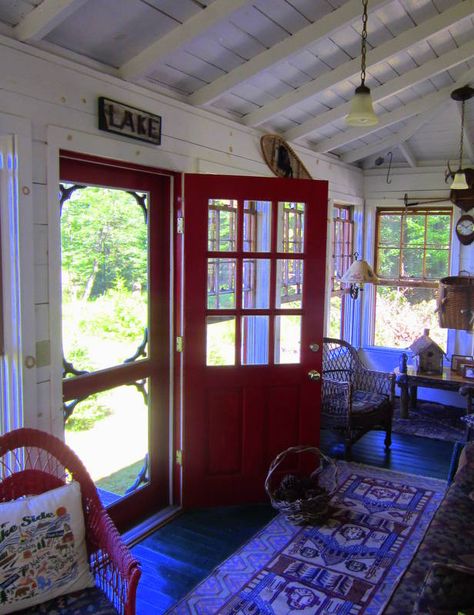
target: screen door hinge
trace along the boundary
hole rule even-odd
[[[176,352],[183,352],[184,340],[182,336],[177,336],[176,339]]]
[[[177,219],[177,233],[179,234],[183,234],[184,232],[184,217],[182,216],[178,216]]]
[[[180,466],[182,466],[182,450],[177,450],[176,453],[176,464]]]

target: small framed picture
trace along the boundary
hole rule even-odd
[[[467,379],[471,379],[474,380],[474,362],[470,362],[472,363],[466,363],[463,365],[463,369],[462,376]]]
[[[461,372],[462,366],[462,364],[468,363],[474,361],[474,357],[466,355],[460,355],[454,354],[452,355],[451,364],[451,370],[454,372]]]

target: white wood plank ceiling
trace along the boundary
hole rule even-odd
[[[355,87],[360,83],[360,43],[362,0],[0,0],[0,34],[86,64],[119,77],[266,132],[277,132],[289,141],[358,165],[373,166],[375,159],[392,151],[394,163],[410,166],[458,161],[460,130],[460,104],[449,97],[454,89],[469,84],[474,87],[474,0],[369,0],[367,82],[371,89],[379,124],[369,128],[347,128],[344,120]],[[466,125],[464,133],[465,162],[474,164],[474,98],[466,103]]]

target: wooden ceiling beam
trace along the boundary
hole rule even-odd
[[[423,125],[432,120],[442,106],[442,103],[437,107],[411,119],[404,128],[394,135],[382,140],[377,143],[368,145],[357,149],[342,156],[341,161],[348,163],[353,163],[364,158],[398,146],[406,141],[418,131]]]
[[[137,80],[142,77],[149,71],[163,58],[182,46],[187,42],[197,37],[248,3],[250,0],[216,0],[211,4],[203,9],[181,25],[175,28],[151,44],[120,67],[120,75],[125,79],[130,81]]]
[[[220,96],[261,72],[282,61],[288,60],[288,58],[320,40],[329,36],[345,25],[361,19],[361,0],[351,0],[341,7],[324,16],[316,22],[307,26],[251,59],[205,86],[204,86],[188,98],[192,105],[199,106],[210,104]],[[388,0],[372,0],[370,7],[371,11],[388,3]]]
[[[417,166],[417,161],[411,149],[407,143],[406,142],[402,142],[397,146],[399,150],[411,168],[416,168]]]
[[[379,121],[376,125],[368,127],[349,128],[333,137],[326,139],[311,147],[312,150],[321,153],[326,153],[348,144],[394,124],[408,119],[434,107],[444,102],[449,102],[451,92],[457,87],[453,84],[414,100],[398,108],[393,111],[387,112],[378,116]]]
[[[88,0],[45,0],[25,16],[14,29],[14,34],[17,39],[24,42],[29,42],[41,40],[43,38],[68,17],[82,6]]]
[[[409,120],[406,126],[394,135],[378,142],[377,143],[358,148],[342,156],[344,162],[351,163],[377,153],[397,146],[407,140],[428,121],[432,119],[433,114],[435,114],[439,108],[446,104],[446,98],[455,89],[464,85],[474,79],[474,67],[465,72],[450,86],[444,88],[436,93],[430,94],[414,102],[424,101],[421,107],[424,111]],[[444,92],[443,96],[437,96]]]
[[[474,40],[467,43],[423,64],[389,81],[381,86],[372,89],[372,99],[374,103],[382,101],[422,82],[453,68],[474,57]],[[282,136],[288,141],[294,141],[320,129],[330,123],[341,120],[349,113],[351,104],[348,102],[321,114],[285,132]]]
[[[360,73],[360,58],[359,57],[345,63],[292,91],[248,114],[242,120],[246,126],[255,126],[267,121],[291,107],[325,90],[335,86],[341,81],[352,78],[357,78]],[[395,54],[430,37],[435,34],[448,28],[463,19],[472,15],[474,8],[474,0],[466,0],[417,26],[404,31],[399,35],[367,52],[367,69],[374,65],[385,61]]]

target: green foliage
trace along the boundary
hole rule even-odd
[[[442,348],[446,351],[446,343],[447,339],[446,330],[439,327],[437,316],[435,312],[436,306],[435,291],[432,289],[377,286],[377,295],[375,333],[375,345],[396,348],[406,348],[423,333],[424,328],[430,329],[430,337]]]
[[[92,429],[97,421],[99,421],[111,415],[112,411],[100,402],[98,394],[93,394],[86,399],[78,403],[74,409],[72,414],[66,422],[65,427],[67,431],[84,431]]]
[[[61,219],[63,282],[65,294],[83,298],[100,296],[117,284],[117,280],[121,279],[130,291],[137,284],[144,288],[147,283],[147,227],[142,210],[134,198],[125,191],[88,186],[73,193],[70,199],[64,203]]]
[[[97,488],[119,495],[125,495],[126,490],[132,486],[136,479],[144,464],[144,460],[143,459],[133,464],[119,470],[106,477],[99,479],[96,483]]]
[[[377,275],[387,279],[398,279],[399,275],[403,278],[422,279],[437,279],[447,275],[449,264],[449,235],[450,231],[449,214],[420,214],[406,212],[404,215],[387,213],[381,213],[379,217],[379,241],[377,265]]]
[[[209,319],[207,326],[207,356],[206,363],[211,366],[228,365],[233,365],[235,361],[235,318],[229,318],[221,321],[212,321]]]
[[[100,297],[92,301],[87,302],[83,312],[84,316],[78,321],[78,329],[83,335],[124,340],[136,340],[143,331],[147,320],[146,303],[141,295],[135,295],[121,290],[109,289]]]
[[[330,314],[329,333],[329,337],[332,337],[338,339],[341,337],[341,327],[342,305],[342,301],[340,296],[331,296],[330,303]]]

